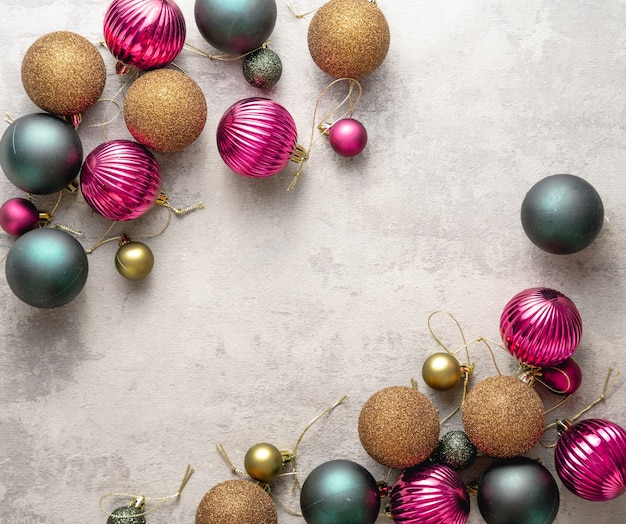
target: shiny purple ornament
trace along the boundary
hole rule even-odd
[[[547,288],[530,288],[515,295],[505,306],[500,319],[500,332],[505,345],[518,361],[527,366],[542,368],[556,365],[570,357],[578,347],[582,333],[582,319],[574,303],[567,297],[558,291]]]
[[[20,236],[25,233],[38,227],[39,219],[39,213],[35,205],[29,200],[22,198],[13,198],[6,201],[0,208],[0,227],[9,234],[15,236]]]
[[[551,367],[541,369],[541,382],[546,386],[554,393],[561,395],[570,395],[577,391],[582,382],[582,371],[576,362],[573,359],[569,358],[564,361]]]
[[[362,152],[366,145],[367,141],[367,132],[363,124],[356,120],[351,118],[347,118],[336,121],[328,130],[330,144],[334,151],[343,156],[350,157],[355,156]]]
[[[154,155],[143,145],[127,140],[113,140],[100,145],[87,156],[83,165],[80,177],[81,190],[86,201],[96,212],[108,219],[118,221],[126,221],[138,218],[149,210],[155,203],[160,193],[161,175],[160,167]]]
[[[443,464],[423,464],[403,470],[391,490],[389,497],[389,508],[393,521],[397,524],[463,524],[467,521],[470,509],[470,500],[465,484],[459,474],[453,469]]]
[[[292,158],[297,145],[297,131],[295,123],[289,112],[281,105],[270,99],[258,97],[251,97],[236,102],[222,116],[217,129],[217,144],[219,153],[226,164],[238,174],[249,177],[262,178],[271,176],[282,170]]]
[[[113,55],[122,65],[118,66],[118,73],[124,73],[129,65],[145,71],[163,67],[176,58],[182,49],[186,38],[186,25],[182,11],[173,0],[114,0],[107,9],[104,20],[104,36],[107,47]]]
[[[592,501],[602,501],[614,499],[626,491],[626,430],[614,423],[600,419],[588,419],[572,424],[567,421],[559,421],[560,437],[555,450],[555,465],[558,475],[569,490],[580,497]]]

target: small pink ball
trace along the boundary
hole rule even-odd
[[[365,127],[357,120],[350,118],[346,118],[336,122],[329,128],[329,134],[330,144],[334,151],[343,156],[350,157],[355,156],[362,152],[366,145],[367,141],[367,133]]]
[[[13,236],[20,236],[25,233],[38,227],[39,213],[35,205],[29,200],[22,198],[13,198],[6,201],[0,208],[0,225],[4,231]]]
[[[542,369],[541,381],[554,393],[561,395],[571,395],[579,388],[582,382],[582,373],[581,369],[578,365],[571,357],[564,361],[553,366]]]

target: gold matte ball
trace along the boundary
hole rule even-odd
[[[106,79],[106,70],[104,62],[96,47],[85,38],[75,33],[66,31],[48,33],[36,40],[27,51],[23,59],[21,69],[22,83],[27,94],[36,105],[45,111],[53,114],[65,116],[79,115],[96,103],[103,91]]]
[[[362,408],[358,421],[358,431],[360,440],[366,452],[379,463],[392,468],[406,468],[420,463],[426,459],[436,447],[440,429],[437,411],[428,397],[413,388],[398,386],[381,389],[368,399]]]
[[[318,67],[326,73],[336,78],[347,78],[360,79],[370,74],[380,66],[385,58],[389,49],[390,37],[389,27],[385,17],[376,4],[367,0],[331,0],[316,11],[308,30],[308,45],[311,56]]]
[[[439,391],[445,391],[450,389],[458,383],[461,377],[461,367],[459,362],[453,355],[443,352],[433,354],[427,358],[423,365],[422,371],[422,375],[427,385],[432,388]]]
[[[144,74],[132,83],[126,94],[124,102],[124,117],[129,131],[138,142],[157,152],[174,152],[184,149],[196,140],[205,126],[207,115],[207,106],[205,97],[198,84],[187,75],[179,71],[171,69],[158,69]]]
[[[204,495],[197,509],[195,524],[233,524],[237,523],[254,524],[277,524],[277,514],[275,505],[269,494],[257,484],[248,480],[229,480],[216,485]]]
[[[495,376],[486,379],[479,383],[468,393],[463,407],[462,418],[464,429],[472,443],[481,451],[487,455],[502,458],[513,457],[526,453],[539,441],[544,430],[545,419],[543,402],[535,390],[514,376]]]
[[[256,480],[268,482],[274,478],[280,473],[283,465],[283,460],[282,453],[276,447],[271,444],[265,443],[259,443],[251,447],[246,454],[244,460],[244,466],[247,473]]]
[[[118,271],[123,277],[132,280],[140,280],[146,277],[152,270],[154,263],[154,257],[152,252],[148,246],[140,242],[131,241],[122,245],[118,250],[115,257],[115,264]]]

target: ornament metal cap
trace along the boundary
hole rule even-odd
[[[559,436],[566,432],[572,425],[573,423],[571,420],[567,419],[561,419],[563,420],[558,420],[556,423],[557,433],[558,431]]]

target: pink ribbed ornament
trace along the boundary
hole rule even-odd
[[[463,524],[467,521],[470,509],[470,500],[465,484],[459,474],[453,469],[443,464],[424,464],[403,470],[391,490],[389,501],[389,508],[393,521],[397,524]]]
[[[129,65],[141,70],[150,70],[165,66],[177,57],[183,47],[186,36],[186,25],[182,11],[173,0],[114,0],[107,10],[104,20],[104,36],[107,47],[113,55],[122,65],[118,66],[118,73],[124,73]]]
[[[217,144],[219,153],[226,164],[238,174],[249,177],[262,178],[271,176],[282,170],[292,158],[297,146],[297,130],[293,118],[285,108],[273,100],[259,97],[251,97],[236,102],[222,116],[217,129]]]
[[[559,421],[560,436],[555,452],[555,464],[558,475],[569,490],[580,497],[592,501],[602,501],[614,499],[626,491],[626,430],[614,423],[600,419],[587,419],[571,425],[566,421]]]
[[[501,335],[505,345],[518,361],[528,366],[541,368],[555,365],[570,357],[578,346],[582,333],[582,319],[574,303],[567,297],[558,291],[547,288],[530,288],[515,295],[506,305],[501,315],[500,322]]]
[[[114,140],[102,144],[92,151],[86,158],[81,171],[80,178],[81,190],[86,201],[96,212],[111,220],[124,221],[135,219],[147,212],[155,203],[160,193],[161,175],[160,166],[152,153],[142,145],[128,140]]]

